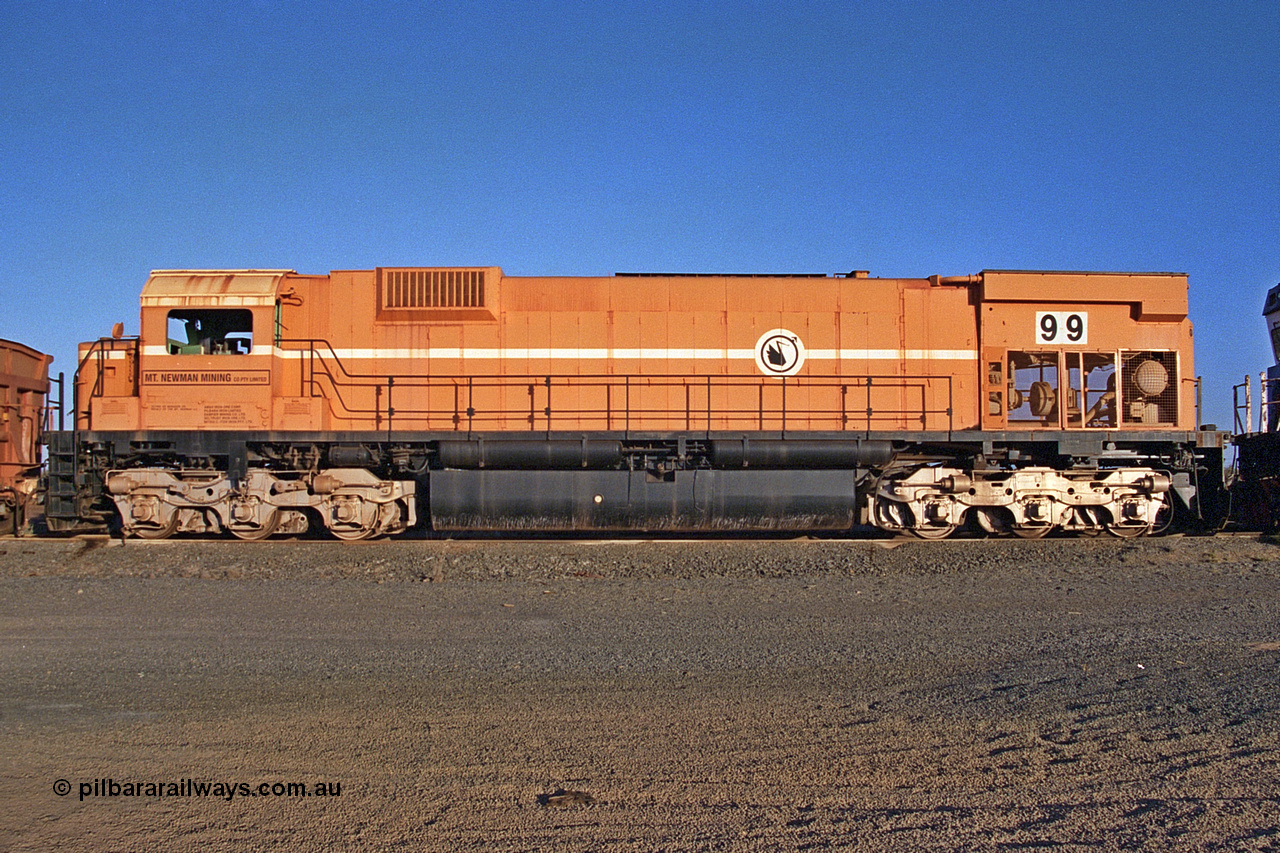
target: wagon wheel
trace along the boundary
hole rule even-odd
[[[133,527],[129,529],[130,533],[142,539],[157,540],[168,538],[178,529],[179,523],[178,513],[174,511],[166,523],[159,527]]]
[[[247,541],[257,541],[265,539],[272,535],[279,526],[281,515],[280,511],[272,510],[260,528],[230,528],[232,534],[239,539]]]
[[[1043,526],[1015,526],[1011,527],[1011,531],[1015,537],[1026,540],[1034,540],[1044,538],[1053,528],[1049,525]]]
[[[6,529],[0,529],[0,533],[19,535],[25,523],[25,501],[15,491],[12,498],[7,494],[0,500],[0,504],[7,504],[11,509],[11,513],[5,526]],[[4,492],[12,492],[14,491],[5,489]]]

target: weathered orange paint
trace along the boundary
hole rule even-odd
[[[86,355],[106,347],[108,358],[89,357],[80,380],[78,426],[106,430],[388,431],[832,431],[951,431],[1021,428],[990,412],[988,362],[1009,352],[1052,353],[1066,376],[1074,353],[1175,352],[1178,419],[1159,428],[1194,429],[1194,371],[1185,274],[990,272],[957,280],[849,277],[703,276],[513,277],[495,267],[422,270],[417,278],[384,279],[389,270],[335,271],[324,277],[285,271],[155,272],[143,292],[140,340],[83,346]],[[252,318],[252,350],[247,353],[172,353],[168,341],[170,311],[242,309]],[[808,358],[794,377],[765,376],[756,366],[753,351],[763,333],[786,329],[802,342]],[[1087,312],[1087,345],[1043,344],[1036,336],[1037,312]],[[1035,428],[1071,427],[1064,407]],[[443,297],[427,297],[429,273],[439,273]],[[447,303],[475,301],[482,280],[483,305]]]

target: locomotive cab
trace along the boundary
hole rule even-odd
[[[1280,398],[1280,283],[1267,291],[1263,312],[1275,363],[1267,368],[1266,407],[1266,416],[1267,432],[1273,433],[1280,429],[1280,405],[1276,405]]]
[[[1258,528],[1271,532],[1280,527],[1280,283],[1268,290],[1262,311],[1275,363],[1267,368],[1262,384],[1261,416],[1258,421],[1258,431],[1253,431],[1251,401],[1246,402],[1243,413],[1237,397],[1235,419],[1237,433],[1232,440],[1237,449],[1233,488],[1233,520],[1247,528]],[[1246,376],[1245,390],[1249,388]]]
[[[301,418],[313,431],[323,426],[309,391],[299,391],[287,354],[279,347],[281,306],[298,303],[295,288],[307,279],[285,270],[187,271],[154,271],[142,292],[141,332],[137,339],[110,338],[82,345],[76,408],[79,464],[98,468],[86,481],[97,486],[78,496],[76,509],[59,506],[66,523],[102,515],[105,496],[114,502],[125,531],[144,538],[161,538],[176,532],[230,532],[243,539],[261,539],[276,533],[302,533],[317,521],[340,538],[355,539],[403,530],[414,523],[413,481],[389,481],[368,470],[313,456],[303,460],[300,445],[289,445],[282,460],[275,456],[279,448],[266,440],[295,399],[302,399]]]
[[[1276,365],[1280,365],[1280,283],[1267,291],[1263,312]]]

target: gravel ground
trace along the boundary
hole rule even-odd
[[[1280,850],[1280,548],[1252,537],[1141,540],[645,542],[133,542],[0,540],[0,848],[11,850],[792,850],[1009,849]],[[253,795],[277,782],[306,784],[311,797]],[[193,784],[231,783],[233,795],[194,795]],[[341,795],[315,796],[316,786],[335,783]]]

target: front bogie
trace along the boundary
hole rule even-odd
[[[226,473],[199,469],[132,468],[106,472],[105,487],[117,507],[124,534],[153,539],[179,532],[216,533],[227,531],[240,539],[259,540],[277,534],[297,535],[308,531],[310,518],[317,518],[338,538],[352,540],[402,532],[415,524],[414,481],[383,480],[365,469],[326,469],[315,474],[278,475],[264,470],[250,470],[236,485]]]

